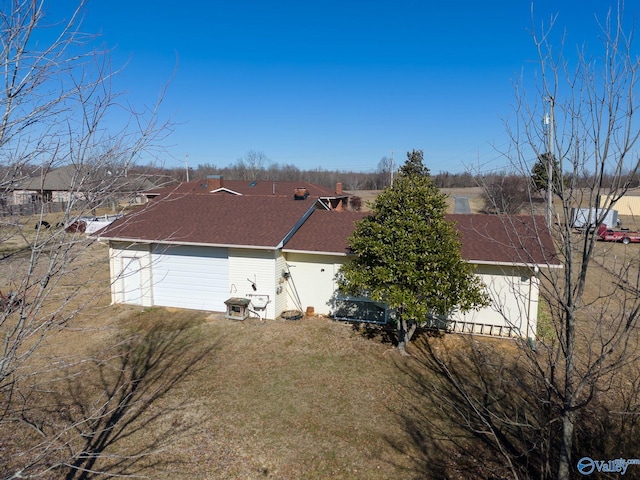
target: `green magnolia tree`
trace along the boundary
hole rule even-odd
[[[372,207],[373,213],[358,223],[350,239],[350,246],[355,256],[342,266],[339,282],[340,290],[345,294],[366,296],[374,300],[383,302],[397,311],[398,348],[403,353],[418,325],[429,321],[432,316],[446,316],[459,309],[465,311],[487,305],[488,300],[481,282],[473,273],[472,266],[462,259],[461,246],[455,226],[445,219],[446,196],[439,191],[429,176],[429,171],[423,164],[423,151],[414,151],[407,153],[408,158],[394,184],[379,195]]]

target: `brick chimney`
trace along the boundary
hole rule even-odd
[[[343,186],[342,182],[337,182],[335,192],[338,195],[342,195],[343,193]]]
[[[223,187],[223,176],[221,175],[207,175],[206,180],[206,187],[209,192],[213,190],[219,189]]]

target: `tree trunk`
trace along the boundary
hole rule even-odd
[[[408,355],[406,349],[412,337],[416,330],[417,326],[416,321],[411,321],[407,322],[407,320],[401,317],[397,324],[398,349],[402,355]]]
[[[562,432],[557,480],[570,480],[571,464],[571,454],[575,421],[575,413],[566,409],[565,410],[562,415]]]

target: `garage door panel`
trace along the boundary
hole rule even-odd
[[[224,302],[228,297],[228,257],[227,250],[223,248],[191,247],[181,246],[174,247],[158,246],[152,252],[153,289],[154,305],[205,310],[224,311],[225,307]]]

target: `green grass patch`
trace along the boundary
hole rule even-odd
[[[538,309],[537,328],[537,335],[541,340],[548,341],[556,338],[556,332],[548,303],[540,296]]]

